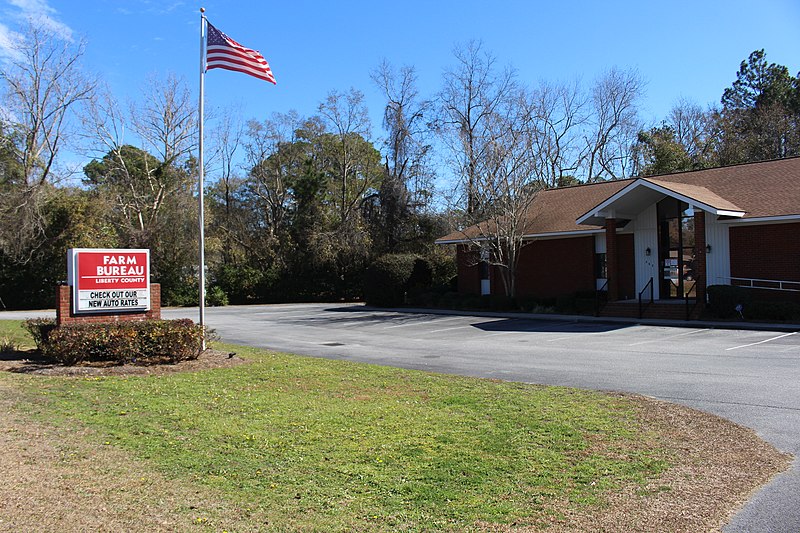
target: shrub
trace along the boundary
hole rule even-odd
[[[710,311],[716,316],[720,318],[730,318],[739,317],[739,313],[736,309],[738,305],[742,305],[743,313],[749,313],[749,306],[751,302],[751,294],[748,289],[727,285],[710,285],[707,290]]]
[[[523,311],[535,313],[543,312],[548,313],[555,313],[556,298],[539,298],[527,297],[519,300],[519,306]]]
[[[457,266],[454,257],[449,254],[440,253],[431,253],[427,258],[431,268],[432,276],[431,282],[434,287],[441,287],[454,288],[453,282],[457,275]]]
[[[504,311],[519,310],[519,306],[517,304],[515,299],[503,294],[493,294],[491,295],[485,295],[481,297],[481,308],[493,311]]]
[[[228,297],[224,290],[220,287],[215,285],[210,287],[207,291],[205,297],[207,305],[212,306],[224,306],[228,305],[229,301]]]
[[[11,339],[7,337],[0,337],[0,354],[9,354],[17,351],[18,345]]]
[[[48,342],[50,332],[57,327],[55,319],[39,318],[37,319],[28,319],[23,323],[23,327],[29,332],[34,342],[39,349],[42,350],[42,346]]]
[[[416,255],[410,254],[388,254],[380,257],[370,265],[365,274],[364,285],[364,297],[367,304],[382,307],[396,307],[406,303],[408,292],[413,291],[419,292],[431,286],[431,268],[427,261]]]
[[[800,320],[800,303],[789,301],[754,301],[748,307],[747,318],[761,320],[789,321]]]
[[[438,307],[442,297],[442,292],[435,290],[429,290],[410,294],[408,300],[409,304],[416,307]]]
[[[213,285],[219,287],[228,297],[233,304],[244,304],[259,300],[268,288],[276,284],[280,274],[274,266],[258,269],[244,265],[220,265],[212,274]]]
[[[473,294],[465,294],[461,299],[456,302],[456,308],[466,309],[471,310],[475,310],[482,309],[483,301],[481,296]]]
[[[447,309],[454,309],[460,307],[461,301],[468,295],[462,295],[457,292],[451,291],[443,294],[439,300],[439,307]]]
[[[197,359],[201,350],[202,328],[188,319],[173,320],[156,320],[83,324],[70,324],[57,327],[53,320],[28,320],[25,324],[43,355],[65,365],[72,365],[84,362],[108,362],[118,364],[132,363],[143,364],[175,363],[186,360]]]
[[[577,313],[582,315],[589,314],[594,314],[597,303],[596,298],[593,294],[591,297],[576,297],[575,302],[575,309]]]
[[[572,313],[576,312],[577,305],[576,303],[576,299],[574,295],[567,295],[563,296],[560,296],[556,299],[555,306],[556,311],[560,313]]]
[[[161,277],[161,294],[163,306],[194,306],[198,305],[199,299],[199,292],[198,281],[196,277],[190,275],[172,278]]]

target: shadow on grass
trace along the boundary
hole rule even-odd
[[[38,349],[6,349],[0,353],[0,370],[3,370],[16,373],[35,373],[54,368],[61,365],[49,358],[43,356]]]

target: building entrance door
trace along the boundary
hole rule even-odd
[[[685,203],[673,198],[666,198],[657,204],[657,210],[659,225],[659,236],[660,298],[665,299],[675,298],[682,299],[687,295],[691,297],[695,296],[695,245],[694,216],[693,209]]]

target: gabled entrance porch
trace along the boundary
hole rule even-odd
[[[638,179],[578,218],[576,223],[603,225],[605,229],[605,244],[607,264],[607,306],[601,315],[664,318],[689,318],[700,313],[697,303],[705,302],[706,286],[729,274],[730,266],[727,228],[723,231],[719,228],[718,219],[744,216],[744,211],[705,188],[650,179]],[[639,294],[634,302],[617,302],[626,296],[618,289],[626,279],[621,276],[618,253],[618,240],[621,233],[632,233],[634,242],[635,292]],[[709,235],[714,241],[714,247],[718,256],[712,265],[707,260],[707,256],[712,250]],[[640,300],[648,305],[640,305]]]

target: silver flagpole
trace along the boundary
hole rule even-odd
[[[199,324],[203,329],[201,345],[202,350],[206,350],[205,325],[205,274],[204,239],[204,149],[203,145],[204,133],[204,91],[206,26],[205,9],[201,6],[200,57],[199,115],[199,133],[198,150],[199,154],[198,161],[199,168],[198,172],[199,176],[198,198],[199,206]]]

